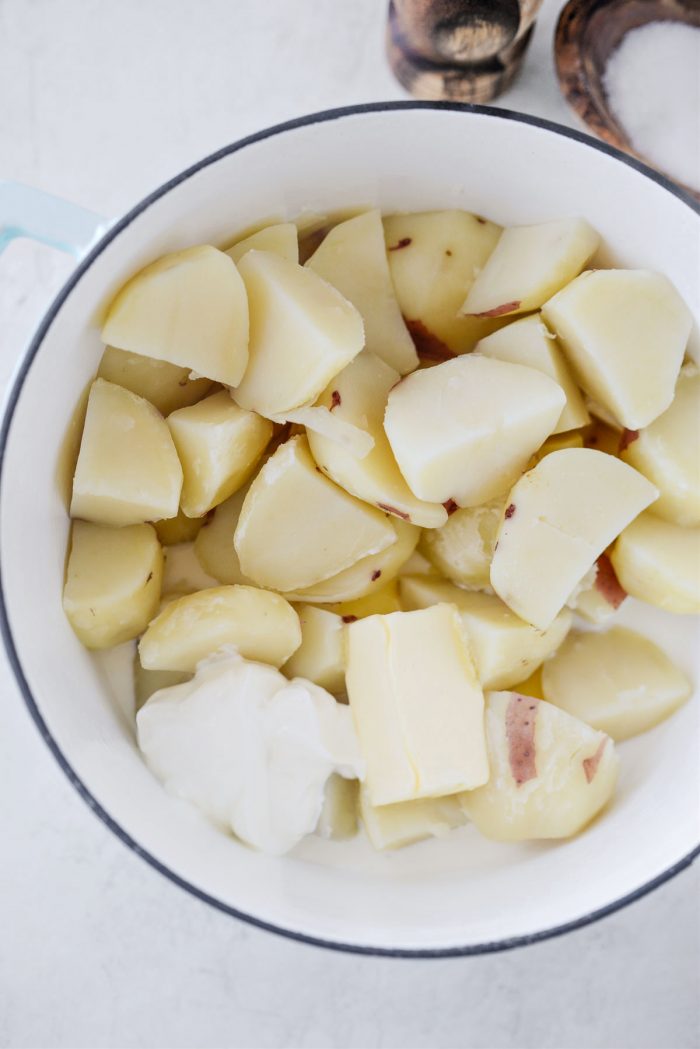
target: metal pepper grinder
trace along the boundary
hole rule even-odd
[[[534,29],[534,19],[542,0],[390,0],[387,33],[387,53],[390,65],[399,82],[414,96],[421,99],[484,103],[494,99],[509,86],[517,74]]]

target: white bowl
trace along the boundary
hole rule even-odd
[[[91,807],[123,841],[183,888],[229,913],[295,938],[342,949],[393,954],[471,953],[522,944],[584,924],[635,899],[688,864],[698,852],[698,699],[655,730],[622,746],[622,777],[613,809],[573,842],[555,845],[502,845],[483,840],[472,827],[393,854],[374,854],[363,839],[337,844],[310,839],[288,858],[258,855],[215,830],[191,808],[166,794],[141,761],[134,742],[128,661],[120,657],[95,659],[80,646],[61,612],[61,592],[68,523],[56,478],[58,451],[78,396],[94,373],[101,351],[97,324],[101,307],[130,274],[162,253],[200,242],[220,243],[258,219],[375,204],[385,211],[459,207],[481,213],[502,223],[533,222],[581,214],[603,234],[609,259],[624,266],[652,267],[668,275],[699,317],[697,265],[700,223],[691,203],[662,178],[611,149],[572,131],[519,115],[475,107],[401,103],[364,106],[312,116],[252,136],[212,155],[160,188],[110,229],[76,270],[48,312],[21,363],[3,418],[0,493],[1,616],[5,642],[19,685],[33,718],[63,769]],[[621,618],[657,639],[690,674],[698,639],[693,622],[627,601]]]

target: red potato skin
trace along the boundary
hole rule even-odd
[[[619,608],[628,595],[619,582],[613,566],[607,554],[602,554],[597,560],[597,572],[594,587],[601,595],[615,610]]]
[[[389,504],[377,503],[377,507],[387,513],[398,517],[406,521],[410,521],[410,515],[394,507]]]
[[[502,316],[510,313],[518,309],[521,304],[521,300],[513,300],[513,301],[505,303],[484,312],[469,314],[472,316],[479,318],[493,318]]]
[[[447,513],[449,517],[459,508],[457,503],[452,499],[448,499],[443,505]]]
[[[535,731],[539,702],[536,698],[513,693],[507,708],[505,721],[506,735],[509,751],[509,763],[513,777],[518,787],[530,780],[537,777],[536,760]]]
[[[442,362],[453,359],[456,355],[451,349],[436,336],[419,320],[412,320],[404,318],[407,327],[415,345],[417,354],[421,360],[429,361]]]
[[[634,430],[624,429],[621,435],[618,452],[621,454],[631,444],[639,438],[639,430]]]
[[[583,759],[582,764],[587,783],[590,784],[594,779],[607,744],[609,737],[604,736],[601,741],[595,753],[590,757]]]
[[[412,237],[405,237],[400,239],[397,243],[388,247],[387,251],[393,251],[400,250],[409,246],[412,242]]]
[[[332,411],[337,407],[341,405],[342,401],[340,392],[337,390],[333,390],[331,394],[331,404],[329,410]]]

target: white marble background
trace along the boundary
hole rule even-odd
[[[238,923],[184,894],[126,850],[93,816],[67,783],[28,719],[3,658],[0,683],[0,1047],[56,1049],[258,1047],[486,1047],[683,1049],[700,1045],[697,981],[700,959],[700,865],[625,911],[583,931],[527,949],[482,958],[411,962],[336,955],[283,940]],[[306,112],[355,102],[403,97],[382,61],[384,0],[0,0],[0,177],[28,181],[110,216],[121,212],[161,181],[211,150],[258,128]],[[0,261],[0,389],[5,387],[21,347],[72,266],[67,258],[27,242],[16,242]],[[551,60],[551,39],[559,2],[546,0],[524,73],[502,104],[568,123],[571,118],[557,92]]]

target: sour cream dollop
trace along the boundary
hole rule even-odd
[[[335,772],[346,778],[364,778],[364,767],[349,707],[339,704],[327,691],[300,677],[290,681],[274,668],[242,659],[238,654],[227,654],[201,664],[191,681],[155,692],[137,715],[137,742],[150,769],[170,793],[197,806],[211,820],[261,851],[277,855],[289,851],[306,835],[314,831],[322,809],[326,781]]]

